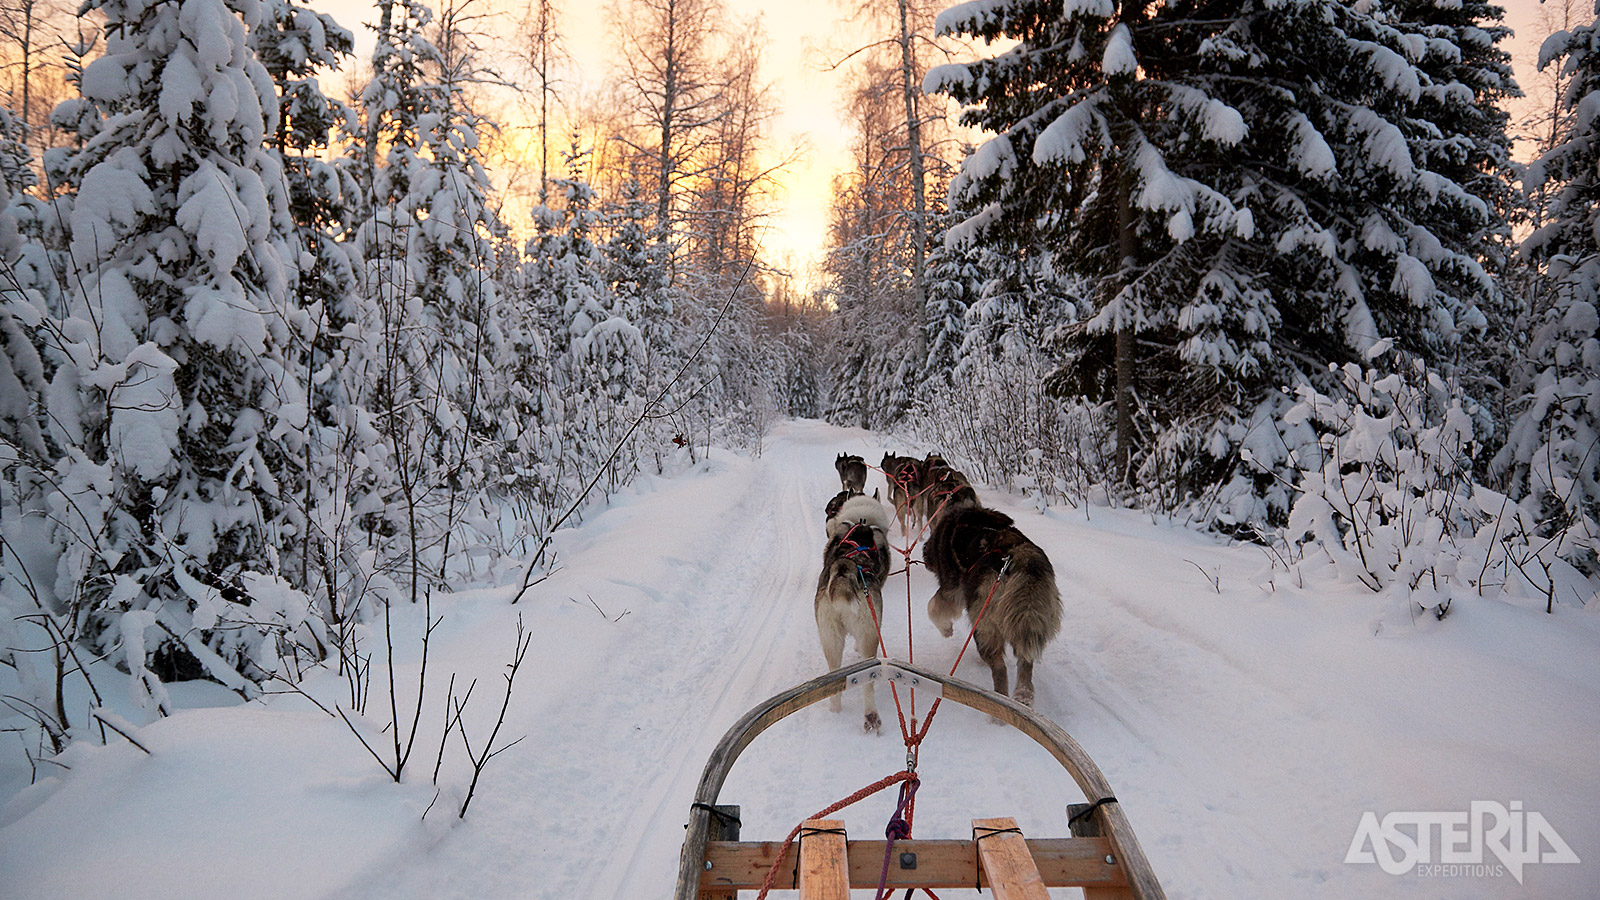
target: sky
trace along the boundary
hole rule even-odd
[[[775,213],[763,245],[772,261],[787,265],[804,285],[810,281],[808,269],[824,252],[832,177],[847,167],[849,134],[841,110],[846,70],[827,71],[829,62],[873,39],[845,20],[852,5],[833,0],[725,0],[730,13],[742,20],[759,20],[770,38],[764,62],[764,77],[773,83],[780,103],[772,140],[777,148],[801,147],[804,151],[783,176]],[[607,78],[613,64],[613,42],[608,33],[605,3],[588,0],[558,0],[568,52],[580,77],[591,88]],[[1536,36],[1540,0],[1505,0],[1506,23],[1518,32],[1510,46],[1519,81],[1530,94],[1535,80]],[[367,0],[313,0],[312,5],[335,16],[340,23],[357,32],[358,57],[370,55],[371,35],[360,24],[377,20],[373,4]],[[523,0],[504,0],[507,7],[522,8]],[[514,26],[515,16],[504,18],[508,33]]]
[[[825,240],[833,174],[844,167],[849,136],[840,112],[843,73],[824,71],[831,56],[843,55],[830,47],[853,48],[864,40],[836,21],[844,16],[843,6],[830,0],[728,0],[727,9],[741,20],[759,20],[770,41],[763,61],[764,77],[773,83],[780,102],[771,137],[779,152],[798,146],[804,151],[785,173],[764,247],[780,266],[787,258],[801,283],[809,281],[806,270],[812,260],[820,257]],[[600,84],[613,69],[614,43],[609,34],[604,2],[556,0],[568,53],[588,88]],[[365,0],[312,0],[311,6],[333,15],[342,25],[356,32],[358,58],[370,55],[372,37],[361,23],[377,21],[374,4]],[[514,28],[515,18],[506,16],[506,30]],[[521,0],[510,0],[509,6],[522,7]]]

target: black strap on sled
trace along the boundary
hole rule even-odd
[[[1074,825],[1089,818],[1094,812],[1102,806],[1111,803],[1118,802],[1116,797],[1112,796],[1107,796],[1094,801],[1069,818],[1068,822],[1069,830]]]

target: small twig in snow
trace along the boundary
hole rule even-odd
[[[91,712],[92,717],[124,738],[147,755],[152,755],[151,751],[112,721],[102,714],[101,710],[95,710]]]
[[[1198,569],[1211,585],[1215,593],[1220,594],[1220,572],[1208,572],[1196,562],[1192,560],[1183,560]]]

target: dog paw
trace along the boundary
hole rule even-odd
[[[1018,688],[1014,694],[1013,699],[1020,704],[1027,707],[1032,708],[1034,704],[1034,693],[1032,689],[1028,688]]]
[[[935,623],[943,637],[948,638],[953,637],[953,623]]]
[[[881,720],[879,714],[875,712],[870,712],[865,715],[864,724],[864,732],[872,734],[881,734]]]

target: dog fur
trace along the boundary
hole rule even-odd
[[[1010,516],[982,507],[970,485],[959,485],[936,517],[922,558],[935,575],[940,585],[928,604],[928,615],[946,638],[953,635],[953,622],[963,612],[977,624],[974,639],[979,657],[990,666],[996,693],[1009,693],[1005,651],[1008,644],[1017,660],[1015,701],[1031,707],[1034,700],[1033,668],[1046,646],[1060,630],[1063,609],[1051,562],[1041,549],[1018,530]]]
[[[847,455],[842,453],[836,458],[835,467],[840,476],[843,490],[854,493],[863,493],[867,476],[867,467],[863,458],[856,455]]]
[[[846,636],[854,637],[856,647],[863,657],[877,657],[879,648],[874,616],[881,623],[883,614],[882,590],[889,570],[888,516],[880,500],[844,490],[829,502],[826,524],[827,543],[815,598],[815,618],[823,654],[830,671],[840,668]],[[881,726],[872,683],[864,686],[865,698],[864,730],[879,734]],[[842,698],[837,695],[830,699],[830,708],[836,712],[842,710]]]

